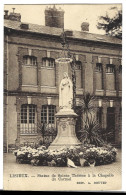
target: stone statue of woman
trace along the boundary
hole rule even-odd
[[[61,81],[59,88],[59,105],[60,109],[72,109],[73,99],[73,86],[72,82],[68,76],[69,75],[65,72],[64,71],[63,78]]]

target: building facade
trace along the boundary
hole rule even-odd
[[[59,109],[59,75],[63,74],[63,67],[59,69],[56,59],[59,58],[62,52],[61,37],[64,25],[64,11],[54,7],[45,9],[45,26],[33,24],[21,23],[21,14],[13,13],[8,14],[5,10],[4,21],[4,150],[8,151],[17,146],[27,144],[34,144],[39,142],[46,143],[46,142],[51,143],[57,134],[55,114]],[[67,36],[67,40],[69,44],[69,50],[71,54],[75,54],[76,62],[76,107],[82,106],[79,103],[84,93],[88,92],[94,95],[96,98],[95,104],[98,109],[98,113],[97,115],[103,129],[107,131],[112,131],[113,135],[110,142],[116,145],[121,145],[121,111],[122,81],[122,65],[121,61],[122,55],[122,49],[121,40],[111,37],[103,35],[92,34],[88,32],[90,26],[86,23],[83,23],[81,31],[77,31],[65,30]],[[78,117],[77,126],[77,132],[81,125],[80,117]]]

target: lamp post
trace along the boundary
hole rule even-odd
[[[63,50],[62,48],[62,53],[63,57],[72,58],[72,61],[70,65],[71,65],[72,76],[73,90],[73,109],[75,112],[76,102],[76,70],[75,72],[76,66],[76,61],[75,54],[71,54],[69,48],[69,44],[67,39],[67,35],[64,30],[64,29],[63,27],[63,32],[61,34],[61,42],[62,46]]]
[[[76,79],[75,70],[76,62],[75,55],[72,55],[69,50],[69,45],[67,39],[66,41],[66,37],[67,33],[64,32],[64,28],[63,31],[63,33],[61,35],[62,53],[63,54],[60,58],[56,59],[56,63],[58,63],[59,67],[59,103],[60,108],[58,113],[55,114],[57,123],[57,131],[58,129],[57,135],[55,139],[51,144],[49,147],[49,149],[55,149],[60,148],[65,146],[67,148],[71,146],[75,147],[76,146],[81,145],[81,143],[76,136],[75,128],[76,122],[76,120],[78,116],[75,112],[76,98]],[[71,86],[71,81],[67,79],[66,78],[66,77],[62,78],[63,71],[65,73],[67,73],[65,75],[72,77],[72,82],[73,84]],[[66,90],[65,91],[65,93],[61,93],[61,89],[62,90]],[[73,100],[72,105],[71,107],[71,99]],[[62,88],[66,84],[65,89],[63,88],[65,87]],[[66,79],[65,82],[64,83],[64,79]],[[68,97],[68,98],[66,97],[67,95]],[[73,86],[73,90],[72,88]]]

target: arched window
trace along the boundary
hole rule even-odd
[[[26,65],[36,66],[37,64],[37,57],[33,56],[31,56],[25,55],[27,56],[23,56],[23,64]]]
[[[22,105],[21,106],[21,118],[20,129],[20,133],[23,134],[32,134],[37,133],[37,125],[36,127],[37,118],[36,105],[30,104],[24,104]]]

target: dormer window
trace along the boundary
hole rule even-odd
[[[55,59],[51,58],[44,57],[46,58],[42,58],[42,67],[47,67],[54,68],[55,64]]]
[[[23,61],[24,65],[35,66],[37,65],[37,57],[33,56],[27,56],[29,55],[23,57]]]
[[[112,64],[107,64],[106,67],[106,73],[114,73],[115,71],[115,66]]]
[[[102,72],[102,64],[100,63],[96,63],[96,71],[98,72]]]

